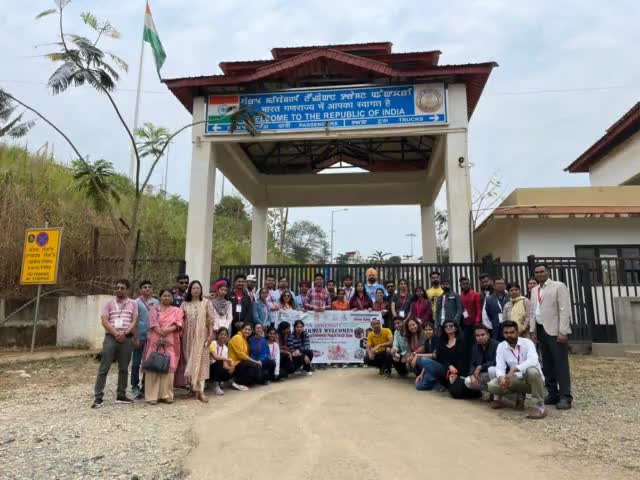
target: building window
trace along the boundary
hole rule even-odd
[[[640,285],[640,245],[600,245],[596,246],[575,246],[576,257],[590,260],[592,277],[596,285]]]

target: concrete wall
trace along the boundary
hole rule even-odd
[[[590,182],[592,186],[604,186],[621,185],[640,175],[640,133],[637,133],[616,147],[606,155],[596,164],[591,167],[589,172],[590,178]]]
[[[531,254],[541,257],[575,257],[575,245],[640,245],[640,217],[630,218],[571,218],[493,219],[475,235],[475,249],[477,259],[490,253],[504,261],[526,261],[527,256]]]
[[[490,224],[475,234],[475,240],[474,248],[475,256],[478,260],[490,253],[495,258],[499,258],[504,261],[515,261],[519,258],[518,243],[518,232],[515,224],[516,220],[510,219],[492,219]],[[525,261],[528,253],[524,252]]]
[[[104,330],[101,325],[100,319],[101,309],[112,297],[105,295],[95,295],[93,296],[73,296],[60,298],[58,309],[58,324],[56,342],[57,347],[88,348],[94,349],[101,348],[104,337]]]
[[[640,297],[628,297],[624,298],[618,298],[614,299],[614,306],[616,314],[616,326],[618,343],[623,344],[640,344]]]
[[[550,256],[556,256],[571,257],[575,256],[575,245],[609,245],[640,244],[640,218],[634,217],[630,218],[575,218],[553,219],[519,219],[516,224],[518,241],[517,250],[519,258],[513,258],[514,261],[526,261],[527,255],[534,254],[541,257]]]
[[[35,302],[34,302],[1,325],[0,326],[0,347],[11,348],[25,348],[30,347],[31,343],[34,316],[35,312]],[[56,330],[58,299],[51,297],[41,297],[38,324],[36,334],[36,346],[54,345],[56,337]],[[27,302],[23,300],[19,301],[0,299],[0,324],[6,316],[10,315]]]

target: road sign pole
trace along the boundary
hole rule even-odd
[[[40,300],[41,295],[42,285],[38,285],[36,301],[34,318],[32,335],[31,344],[31,353],[35,352],[34,351],[36,338],[37,329],[37,325],[39,312]]]

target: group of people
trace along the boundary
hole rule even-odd
[[[525,394],[531,394],[534,404],[527,414],[527,418],[540,419],[547,416],[546,406],[555,405],[558,410],[569,410],[572,405],[570,379],[568,337],[571,333],[571,305],[569,292],[565,284],[549,279],[549,270],[544,264],[535,267],[535,278],[529,279],[527,296],[523,296],[519,285],[506,283],[502,278],[491,279],[487,274],[480,277],[481,293],[472,289],[468,278],[460,278],[460,293],[453,292],[447,280],[441,282],[437,272],[432,273],[432,288],[428,290],[435,296],[434,308],[422,318],[411,315],[406,320],[394,315],[393,330],[382,325],[379,320],[372,320],[372,331],[368,334],[366,363],[378,367],[380,375],[390,376],[393,368],[402,377],[414,371],[416,390],[442,391],[446,390],[455,398],[479,398],[485,390],[492,408],[504,408],[506,404],[503,397],[512,393],[516,394],[516,408],[524,408]],[[442,294],[434,294],[434,288],[442,288]]]
[[[207,403],[206,391],[211,388],[218,395],[223,395],[226,383],[243,392],[253,385],[280,380],[296,372],[312,375],[313,353],[303,320],[279,322],[279,312],[289,310],[363,310],[380,312],[381,320],[373,320],[367,338],[365,364],[378,367],[381,375],[390,376],[393,368],[403,377],[415,371],[418,390],[449,390],[455,398],[477,397],[483,389],[491,393],[493,408],[503,407],[502,396],[509,391],[531,393],[537,405],[529,414],[532,419],[546,416],[544,405],[555,404],[560,409],[571,408],[567,337],[570,333],[570,304],[567,286],[550,279],[547,267],[541,264],[528,282],[526,296],[518,284],[485,275],[480,276],[481,292],[474,291],[468,278],[459,278],[460,292],[454,291],[450,282],[437,271],[432,272],[430,289],[419,286],[410,292],[407,280],[380,282],[375,268],[367,269],[365,282],[354,282],[350,274],[343,277],[343,287],[317,273],[312,282],[301,281],[297,295],[290,289],[287,277],[266,276],[264,287],[258,289],[255,275],[237,275],[232,282],[223,278],[213,283],[208,296],[198,280],[191,281],[187,275],[178,275],[176,288],[161,290],[154,299],[152,282],[141,281],[137,300],[129,298],[130,283],[125,279],[117,282],[113,299],[104,306],[101,319],[106,334],[95,389],[94,409],[102,406],[107,373],[113,362],[118,361],[118,383],[116,403],[129,403],[133,401],[126,393],[129,363],[133,398],[144,398],[148,403],[173,402],[174,387],[188,389],[199,401]],[[159,356],[168,360],[160,370],[153,365]],[[543,399],[544,385],[549,395]]]

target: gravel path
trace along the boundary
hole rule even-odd
[[[148,406],[139,402],[132,406],[114,404],[115,368],[110,375],[103,408],[97,411],[89,409],[97,362],[84,358],[0,366],[0,479],[184,479],[192,471],[191,478],[250,478],[249,472],[268,473],[270,465],[266,460],[273,444],[277,451],[288,444],[292,450],[304,444],[308,450],[299,466],[305,472],[326,474],[334,478],[360,478],[381,473],[368,467],[371,445],[385,443],[385,459],[408,479],[415,478],[404,466],[415,463],[403,453],[408,450],[393,439],[402,438],[417,429],[430,439],[429,429],[438,426],[433,437],[467,445],[470,451],[488,444],[487,461],[495,455],[497,445],[505,445],[505,450],[520,440],[532,445],[534,458],[529,464],[518,458],[517,464],[540,474],[536,479],[557,478],[552,464],[561,464],[573,479],[581,470],[589,472],[580,478],[640,479],[640,387],[632,380],[640,377],[640,361],[579,356],[572,359],[576,403],[570,412],[551,411],[546,421],[526,421],[520,411],[492,411],[482,402],[455,401],[441,395],[417,392],[400,379],[384,380],[373,371],[357,369],[320,371],[313,378],[301,378],[244,393],[230,392],[223,398],[212,398],[208,407],[181,396],[174,405]],[[392,432],[368,432],[372,404],[387,409],[385,416]],[[237,456],[239,470],[223,472],[219,469]],[[245,445],[256,445],[247,451],[232,448],[234,435]],[[325,472],[312,469],[333,459],[333,466]],[[226,451],[224,463],[217,461],[212,452]],[[464,431],[451,427],[451,423],[466,424]],[[353,464],[352,476],[339,473]],[[260,435],[264,431],[272,435],[268,440]],[[468,460],[459,464],[459,468],[469,465]]]
[[[92,399],[92,384],[98,364],[89,359],[75,359],[55,368],[56,362],[6,368],[0,386],[4,400],[0,402],[0,479],[177,479],[182,477],[181,461],[192,447],[191,426],[196,415],[203,412],[205,408],[191,399],[179,400],[173,405],[146,406],[142,401],[132,405],[114,405],[117,370],[112,368],[105,394],[105,406],[98,410],[89,409]],[[63,387],[56,388],[51,384],[58,378]],[[20,369],[25,369],[30,378],[21,377]],[[81,378],[83,382],[73,385],[67,385]]]

